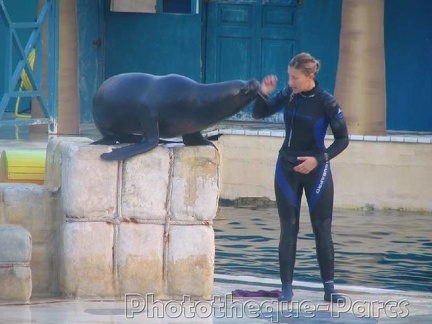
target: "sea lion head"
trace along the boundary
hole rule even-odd
[[[247,95],[250,94],[252,97],[253,98],[257,95],[260,88],[260,85],[258,81],[254,79],[252,79],[248,81],[247,82],[245,86],[246,87],[241,90]]]
[[[248,81],[239,81],[243,85],[237,88],[237,93],[232,97],[232,102],[235,107],[232,112],[233,113],[237,112],[245,107],[249,104],[257,97],[260,86],[259,81],[252,79]]]
[[[221,100],[220,104],[225,107],[226,111],[230,111],[230,115],[231,114],[235,113],[244,108],[254,100],[258,94],[259,88],[260,90],[260,85],[257,80],[253,79],[248,81],[242,80],[236,80],[231,83],[227,82],[229,89],[226,94],[226,96],[221,96]],[[223,117],[228,117],[227,115]]]

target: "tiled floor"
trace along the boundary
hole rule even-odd
[[[213,300],[192,300],[186,296],[181,300],[155,300],[149,295],[129,294],[125,300],[97,300],[33,299],[29,305],[0,305],[0,323],[171,323],[301,323],[426,323],[432,321],[432,294],[411,292],[406,292],[344,286],[339,287],[340,291],[347,294],[347,303],[343,305],[336,305],[325,302],[320,288],[312,285],[295,285],[293,302],[289,304],[279,303],[275,298],[265,297],[232,297],[232,291],[238,289],[254,292],[260,291],[264,293],[277,289],[277,281],[268,279],[248,277],[229,277],[216,275]]]

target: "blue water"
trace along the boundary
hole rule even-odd
[[[335,246],[335,277],[337,283],[369,287],[432,292],[432,235],[430,230],[432,222],[432,213],[413,213],[393,211],[371,211],[335,210],[333,218],[333,239]],[[276,208],[256,209],[222,207],[218,216],[214,222],[216,245],[215,272],[220,274],[237,275],[246,275],[279,279],[278,254],[279,222]],[[315,243],[306,207],[301,217],[294,279],[299,281],[320,282],[319,270],[315,252]]]

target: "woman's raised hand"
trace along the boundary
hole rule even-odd
[[[274,91],[277,85],[278,81],[278,80],[277,76],[273,75],[268,75],[262,80],[261,85],[261,92],[266,95],[268,95]]]

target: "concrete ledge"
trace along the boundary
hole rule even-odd
[[[428,212],[432,211],[432,200],[430,196],[430,179],[432,179],[432,168],[430,168],[430,161],[432,154],[432,145],[428,143],[413,143],[409,140],[390,137],[390,141],[369,138],[365,141],[363,136],[355,140],[353,135],[349,146],[342,154],[331,160],[331,164],[335,186],[335,207],[340,208],[359,209],[363,208],[388,209]],[[219,138],[218,147],[221,153],[221,199],[234,200],[245,197],[265,197],[274,201],[274,170],[278,153],[283,141],[283,137],[265,136],[250,136],[224,135]],[[331,144],[332,140],[326,140],[326,146]],[[307,200],[303,199],[303,206]]]
[[[230,135],[262,136],[281,137],[285,137],[285,132],[283,124],[269,124],[273,127],[269,127],[267,130],[264,126],[256,129],[238,128],[228,128],[216,129],[209,131],[207,135],[217,135],[221,134]],[[432,135],[389,135],[385,136],[365,135],[357,135],[353,134],[348,136],[351,141],[366,141],[389,142],[421,143],[424,144],[432,144]],[[325,140],[333,140],[333,135],[326,135]]]

